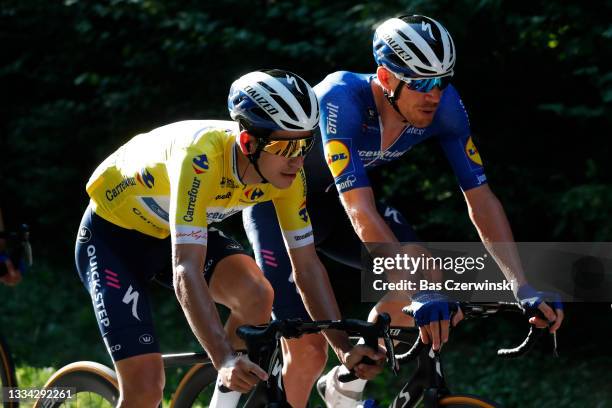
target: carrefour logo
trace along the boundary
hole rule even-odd
[[[204,153],[201,155],[197,156],[193,159],[192,166],[196,174],[200,174],[205,172],[205,171],[209,169],[209,165],[207,157]]]
[[[325,148],[326,160],[329,168],[332,173],[333,177],[339,176],[346,169],[350,162],[350,155],[348,147],[342,142],[338,140],[332,140],[326,143]]]
[[[299,209],[298,213],[300,217],[304,222],[308,222],[308,214],[306,206],[306,201],[304,201],[299,208]]]
[[[471,161],[481,166],[482,166],[482,161],[478,151],[474,143],[473,142],[472,137],[470,136],[467,141],[465,147],[465,151]]]
[[[250,200],[253,201],[257,200],[259,197],[263,196],[264,192],[259,188],[255,188],[253,189],[249,189],[244,192],[245,197]]]
[[[144,168],[136,175],[136,177],[137,181],[142,185],[147,187],[148,188],[152,188],[154,185],[155,180],[154,179],[153,175],[150,173],[148,169]]]

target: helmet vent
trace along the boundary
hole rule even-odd
[[[295,113],[283,98],[279,95],[275,93],[272,93],[271,96],[274,100],[292,120],[298,120],[298,119]]]
[[[299,126],[297,126],[288,122],[282,120],[280,121],[286,128],[294,130],[301,130],[303,129]]]

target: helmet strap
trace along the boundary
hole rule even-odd
[[[258,163],[263,147],[260,142],[260,139],[257,139],[257,146],[255,152],[250,154],[246,154],[249,161],[253,166],[255,170],[259,176],[262,180],[262,183],[268,183],[268,181],[265,176],[261,173]]]
[[[399,99],[402,89],[405,84],[403,81],[399,81],[399,83],[393,92],[389,93],[386,88],[382,87],[384,95],[388,101],[394,109],[404,120],[404,122],[409,122],[401,112],[397,104],[397,100]]]
[[[253,165],[255,170],[259,176],[262,180],[262,184],[268,183],[269,182],[266,178],[261,172],[259,168],[258,161],[260,154],[259,155],[260,151],[255,154],[249,155],[247,156],[249,160]]]
[[[258,163],[262,150],[265,145],[265,140],[262,144],[263,139],[260,137],[255,137],[255,145],[256,147],[254,152],[250,154],[250,143],[249,138],[251,135],[248,131],[242,130],[240,134],[238,139],[239,147],[242,152],[253,166],[258,176],[262,179],[262,183],[268,183],[268,181],[263,175],[260,170]],[[243,178],[248,168],[247,166],[241,178]],[[240,128],[243,128],[242,123]]]

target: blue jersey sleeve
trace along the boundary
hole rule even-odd
[[[486,177],[480,155],[472,139],[467,113],[457,91],[450,85],[445,91],[436,115],[435,126],[435,131],[447,158],[451,165],[463,191],[473,188],[486,183]]]
[[[342,193],[359,187],[370,186],[364,166],[359,156],[355,139],[359,137],[363,131],[362,127],[363,121],[362,114],[359,109],[360,103],[356,94],[350,88],[350,72],[338,72],[329,75],[319,84],[315,88],[321,107],[320,127],[326,163],[333,177],[338,192]]]

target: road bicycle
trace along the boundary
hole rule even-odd
[[[391,408],[412,408],[421,403],[425,408],[446,407],[474,407],[495,408],[501,405],[478,396],[451,393],[446,383],[440,351],[434,351],[419,340],[417,328],[389,326],[389,315],[381,315],[375,324],[352,319],[331,322],[327,321],[304,322],[299,320],[272,321],[269,325],[257,326],[242,326],[237,333],[246,342],[249,358],[268,370],[269,379],[265,382],[260,382],[252,392],[242,397],[240,407],[289,407],[286,401],[281,375],[282,361],[280,337],[295,338],[308,333],[315,333],[327,329],[345,330],[352,337],[365,339],[366,344],[375,347],[379,338],[383,339],[387,353],[388,363],[394,373],[398,374],[400,365],[417,360],[417,368],[391,404]],[[118,399],[117,378],[111,369],[100,364],[91,362],[77,362],[62,368],[47,381],[46,387],[69,387],[75,390],[79,400],[79,407],[110,407],[115,405]],[[165,367],[184,365],[193,365],[180,382],[171,400],[170,408],[207,407],[214,389],[217,374],[205,353],[189,353],[163,356]],[[483,318],[499,312],[521,310],[516,304],[496,303],[473,303],[466,302],[460,304],[465,318]],[[505,358],[522,356],[530,350],[545,330],[531,328],[525,340],[516,348],[498,350],[498,355]],[[46,408],[68,406],[65,401],[41,401],[35,406]],[[404,354],[396,355],[394,342],[412,348]],[[340,376],[340,381],[349,381],[354,378],[351,374]],[[368,400],[364,406],[377,407],[375,400]]]
[[[242,397],[241,405],[248,408],[261,407],[291,407],[287,402],[282,379],[282,359],[281,338],[296,338],[308,333],[317,333],[323,330],[342,330],[353,336],[362,337],[370,347],[376,347],[380,337],[384,338],[389,342],[389,315],[381,315],[376,323],[370,323],[354,319],[346,319],[338,321],[324,321],[306,322],[296,319],[273,321],[267,325],[255,326],[243,326],[237,329],[238,336],[245,342],[249,359],[266,369],[269,377],[267,381],[261,382],[249,393]],[[119,393],[116,375],[113,370],[99,363],[85,361],[70,364],[62,368],[51,377],[45,385],[45,389],[59,389],[71,392],[70,398],[62,398],[38,400],[34,406],[41,408],[76,407],[114,407],[118,401]],[[172,398],[170,407],[175,408],[202,407],[208,406],[214,390],[217,373],[206,353],[187,353],[184,354],[163,355],[164,368],[191,365],[191,369],[183,376]],[[222,387],[222,392],[227,390]]]
[[[16,265],[23,271],[32,265],[32,253],[29,241],[29,227],[25,224],[20,227],[19,231],[13,232],[8,232],[4,231],[0,232],[0,238],[6,239],[9,245],[8,252],[12,262]],[[12,358],[7,344],[0,333],[0,400],[3,408],[16,408],[19,406],[18,402],[14,402],[8,401],[8,389],[17,387],[16,375]],[[6,267],[4,263],[0,263],[0,277],[7,273]]]

